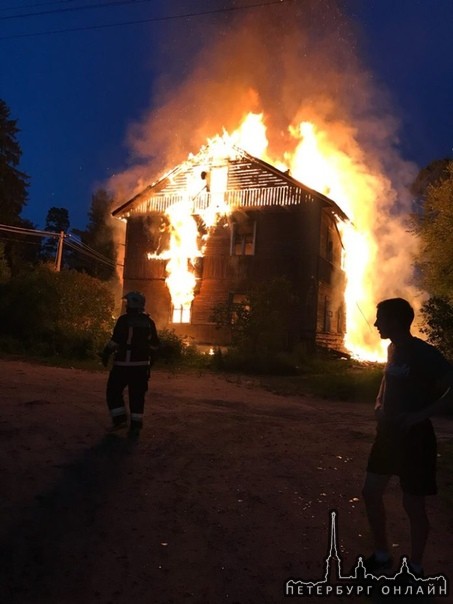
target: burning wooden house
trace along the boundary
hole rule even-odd
[[[113,211],[114,216],[127,221],[124,275],[124,290],[141,290],[147,297],[147,308],[160,329],[168,328],[200,345],[227,346],[231,341],[231,331],[225,327],[219,329],[213,318],[213,307],[244,301],[254,286],[283,277],[291,284],[297,303],[288,336],[289,344],[303,343],[309,348],[319,346],[342,350],[345,329],[343,250],[337,222],[347,219],[343,211],[329,198],[305,186],[284,172],[238,148],[223,148],[219,142],[206,147],[137,195]]]

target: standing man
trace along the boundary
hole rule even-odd
[[[106,345],[102,354],[103,365],[107,366],[110,355],[114,353],[113,365],[108,379],[106,395],[108,407],[112,418],[114,430],[127,426],[127,413],[123,396],[124,389],[128,387],[130,418],[130,424],[129,433],[133,438],[138,436],[143,424],[144,401],[150,375],[150,369],[159,346],[159,341],[154,321],[144,311],[146,301],[144,295],[137,291],[133,291],[128,293],[122,298],[126,300],[126,313],[119,317],[113,331],[111,339]]]
[[[383,496],[391,475],[399,475],[404,509],[409,519],[411,540],[410,571],[416,576],[423,576],[422,560],[429,531],[429,525],[425,505],[425,497],[436,494],[436,439],[430,417],[453,408],[453,368],[436,348],[411,335],[410,328],[415,312],[406,300],[398,298],[381,301],[377,306],[377,316],[375,324],[382,339],[391,339],[388,351],[388,359],[375,407],[377,430],[375,441],[370,452],[363,494],[368,518],[376,551],[364,562],[368,572],[374,573],[390,568],[392,564],[386,533],[386,520]]]

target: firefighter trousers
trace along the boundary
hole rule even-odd
[[[148,388],[149,370],[149,366],[126,366],[114,365],[111,370],[108,379],[106,392],[107,404],[114,424],[121,423],[127,419],[127,411],[124,399],[124,392],[127,387],[128,390],[129,407],[131,422],[131,426],[141,427],[143,420],[144,405],[146,392]]]

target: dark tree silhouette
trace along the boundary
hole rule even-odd
[[[115,266],[117,258],[115,240],[115,232],[111,210],[113,202],[113,198],[108,192],[103,189],[99,189],[93,194],[90,208],[88,216],[89,218],[86,230],[73,229],[74,234],[78,235],[83,244],[94,250],[103,256],[108,261],[106,262],[101,259],[96,259],[95,255],[89,255],[89,253],[79,257],[78,264],[79,270],[83,270],[90,275],[103,280],[110,280],[115,274],[116,270]]]
[[[51,207],[48,211],[46,219],[45,230],[53,233],[68,232],[70,227],[70,222],[68,210],[64,208]],[[45,238],[42,248],[42,258],[47,261],[55,259],[58,243],[58,239],[54,237]],[[64,252],[66,255],[66,250]]]
[[[22,153],[17,137],[20,130],[17,126],[17,120],[11,119],[9,109],[4,100],[0,99],[0,223],[25,228],[35,228],[31,222],[20,217],[21,212],[27,201],[29,178],[26,174],[18,169]],[[0,271],[2,279],[17,272],[27,265],[36,262],[39,256],[39,240],[31,241],[29,237],[15,233],[9,233],[2,231],[0,235]]]
[[[17,137],[19,130],[17,126],[17,120],[10,119],[10,111],[5,102],[0,98],[0,223],[18,225],[20,221],[19,216],[27,200],[27,190],[29,182],[29,177],[18,169],[22,153]]]
[[[441,170],[437,171],[436,177],[425,186],[422,199],[422,210],[414,219],[414,229],[420,239],[420,247],[416,262],[421,278],[421,285],[430,295],[453,300],[453,248],[451,244],[451,234],[453,230],[453,160],[450,160]]]

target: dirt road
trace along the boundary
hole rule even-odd
[[[44,367],[15,361],[0,361],[2,398],[0,419],[1,449],[1,602],[7,604],[164,604],[277,603],[285,601],[283,589],[286,579],[318,580],[323,573],[328,544],[329,511],[337,509],[340,551],[344,570],[349,571],[360,555],[368,555],[370,546],[361,496],[364,465],[374,431],[371,405],[336,403],[301,397],[281,397],[259,388],[251,379],[209,375],[184,375],[156,370],[150,382],[144,429],[138,443],[130,443],[124,434],[106,435],[108,420],[104,399],[106,373]],[[430,502],[432,528],[425,569],[453,577],[452,542],[453,512],[439,496]],[[389,492],[389,523],[395,560],[408,553],[407,527],[396,482]],[[437,421],[440,438],[452,438],[452,420]],[[440,489],[452,477],[439,475]],[[353,598],[329,598],[335,602],[353,602]],[[306,596],[295,601],[310,602]]]

